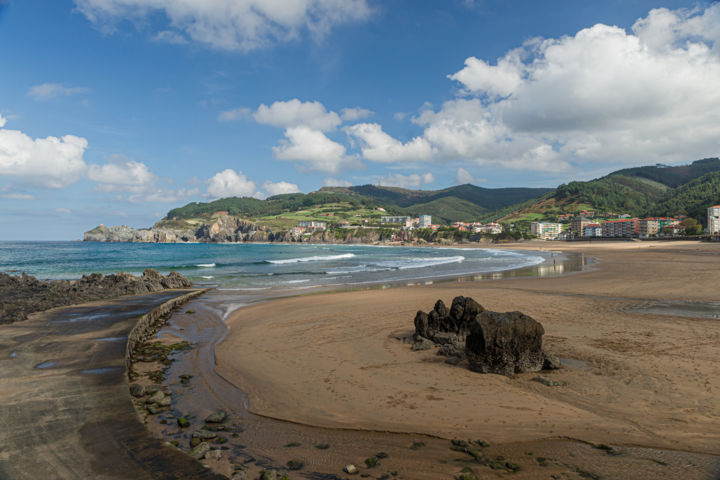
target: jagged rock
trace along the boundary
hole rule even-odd
[[[562,365],[560,359],[554,355],[544,351],[544,360],[542,370],[555,370],[560,369]]]
[[[419,310],[414,320],[416,336],[429,339],[436,343],[445,344],[451,343],[460,344],[464,343],[466,335],[470,332],[470,327],[476,316],[485,309],[472,298],[459,296],[454,299],[449,310],[442,300],[437,301],[432,311],[427,314]]]
[[[356,466],[352,464],[347,464],[343,469],[344,472],[352,475],[358,473],[358,470]]]
[[[209,415],[205,420],[206,423],[223,423],[227,418],[227,413],[224,411],[218,411]]]
[[[145,395],[145,389],[143,386],[136,383],[133,383],[129,385],[130,394],[134,397],[141,397]]]
[[[260,473],[259,480],[277,480],[277,472],[274,470],[262,470]]]
[[[427,350],[433,347],[435,344],[431,341],[425,338],[421,337],[418,341],[414,342],[412,346],[411,345],[411,350],[416,351]]]
[[[546,386],[552,387],[561,386],[565,386],[567,382],[561,381],[554,381],[542,376],[537,376],[532,379],[532,380],[540,383]]]
[[[210,446],[207,442],[202,442],[191,449],[189,453],[190,456],[199,460],[203,458],[208,451],[210,451]]]
[[[204,458],[207,459],[213,459],[218,460],[222,458],[222,454],[221,450],[211,450],[205,454]]]
[[[165,397],[164,393],[162,391],[158,391],[146,399],[146,403],[151,404],[156,404],[160,405],[160,404]]]
[[[542,347],[542,337],[544,330],[541,324],[530,317],[520,312],[511,312],[503,313],[484,311],[476,319],[467,338],[465,351],[469,361],[470,370],[485,373],[496,373],[511,377],[516,373],[541,371],[545,357]]]
[[[98,273],[84,275],[78,280],[63,280],[41,281],[34,277],[24,274],[18,276],[0,273],[0,324],[25,320],[28,314],[56,307],[128,295],[135,295],[155,292],[171,288],[189,288],[193,284],[178,272],[172,272],[164,277],[154,270],[147,268],[140,277],[123,272],[104,276]]]

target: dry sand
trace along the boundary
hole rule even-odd
[[[229,318],[230,334],[216,349],[217,372],[248,393],[251,411],[261,415],[322,427],[422,433],[447,438],[481,438],[494,442],[530,441],[563,436],[586,441],[711,453],[720,452],[720,320],[634,313],[629,310],[659,300],[720,301],[720,244],[685,242],[559,243],[533,242],[504,248],[576,251],[599,259],[599,263],[589,271],[553,278],[532,278],[474,282],[449,282],[430,285],[331,293],[283,299],[242,309]],[[558,356],[583,362],[546,375],[551,379],[567,382],[566,387],[547,387],[531,380],[536,374],[523,374],[514,379],[474,373],[460,367],[448,365],[434,351],[414,352],[396,337],[412,332],[415,311],[431,309],[438,297],[448,303],[457,295],[471,296],[488,309],[500,311],[520,310],[544,324],[546,349]]]

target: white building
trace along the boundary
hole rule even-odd
[[[472,228],[474,233],[497,234],[502,233],[503,229],[502,225],[497,223],[493,222],[486,224],[473,224]]]
[[[708,233],[712,235],[720,234],[720,205],[716,205],[708,208],[707,212],[708,218]]]
[[[381,218],[381,222],[382,224],[391,223],[395,223],[405,225],[407,221],[412,219],[408,216],[382,216]]]
[[[302,222],[298,222],[298,227],[313,230],[324,230],[328,227],[327,226],[326,222],[310,221],[300,221]]]
[[[421,228],[429,228],[432,223],[432,220],[431,215],[420,215],[419,218],[418,227]]]
[[[541,239],[550,240],[557,239],[560,234],[562,230],[562,224],[558,223],[542,222],[531,222],[531,233]]]

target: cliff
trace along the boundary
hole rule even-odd
[[[83,240],[101,242],[173,243],[220,243],[243,242],[294,242],[352,244],[366,244],[392,242],[432,243],[447,244],[469,241],[468,235],[457,232],[416,230],[408,231],[386,228],[337,228],[332,226],[328,229],[300,236],[293,236],[290,231],[284,230],[273,231],[270,227],[230,215],[220,215],[208,221],[192,223],[162,220],[150,229],[136,229],[126,226],[109,226],[101,225],[85,233]]]

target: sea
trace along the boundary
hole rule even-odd
[[[322,287],[331,289],[367,285],[445,279],[514,271],[531,267],[552,266],[556,263],[554,255],[546,252],[475,248],[306,244],[199,244],[109,243],[85,242],[0,242],[0,272],[15,273],[24,272],[42,279],[71,279],[95,272],[106,274],[124,272],[140,275],[147,267],[163,272],[178,271],[200,286],[215,287],[220,290],[244,293],[271,291],[295,291]]]

